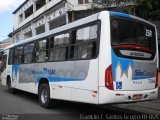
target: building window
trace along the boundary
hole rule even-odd
[[[32,37],[32,31],[28,32],[24,34],[24,39],[26,39]]]
[[[49,40],[45,39],[43,40],[37,41],[35,45],[35,57],[36,55],[35,60],[37,62],[44,62],[48,60],[48,52],[49,44]]]
[[[19,17],[19,22],[20,24],[23,20],[23,14],[20,14]]]
[[[32,6],[28,8],[25,12],[25,18],[28,18],[32,13],[33,15],[33,4]]]
[[[38,35],[45,32],[45,26],[43,24],[41,27],[40,25],[37,29],[36,27],[36,35]]]
[[[83,0],[78,0],[78,4],[83,4]]]
[[[36,5],[36,10],[40,9],[42,7],[47,3],[45,1],[47,0],[37,0]]]
[[[89,0],[78,0],[78,4],[85,4],[89,3]]]
[[[59,27],[66,24],[66,16],[64,15],[62,16],[61,16],[51,21],[50,21],[49,25],[50,29],[51,30],[55,28]]]
[[[24,46],[24,63],[31,63],[32,61],[33,52],[34,48],[34,43],[30,43]]]
[[[17,34],[16,34],[15,38],[16,36],[16,39],[17,42],[20,41],[20,33],[19,33]]]

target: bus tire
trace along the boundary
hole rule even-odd
[[[50,97],[50,92],[49,85],[46,83],[44,83],[40,85],[38,92],[39,98],[39,102],[41,106],[45,108],[49,108],[52,107],[52,99]]]
[[[13,93],[15,93],[15,89],[13,88],[12,88],[11,84],[11,80],[9,76],[7,79],[7,86],[9,93],[15,94]]]

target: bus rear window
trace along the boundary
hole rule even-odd
[[[111,42],[113,46],[118,45],[136,45],[145,47],[151,49],[155,50],[156,46],[155,32],[155,28],[152,26],[148,24],[134,20],[125,19],[121,18],[111,18]]]

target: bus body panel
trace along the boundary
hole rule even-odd
[[[156,32],[155,34],[156,29],[154,25],[146,21],[139,19],[136,17],[129,15],[114,12],[110,12],[111,33],[112,34],[113,34],[111,39],[112,49],[112,77],[114,84],[114,90],[146,90],[153,89],[155,88],[157,69],[157,58],[158,50],[157,45]]]
[[[112,48],[111,41],[110,19],[110,14],[107,12],[101,12],[99,15],[99,19],[101,19],[101,29],[104,33],[101,32],[100,46],[99,55],[99,104],[112,103],[126,102],[139,101],[147,100],[156,99],[158,95],[158,88],[155,88],[156,79],[158,64],[158,54],[157,39],[155,40],[156,44],[156,52],[155,56],[153,60],[140,60],[125,58],[120,57],[116,56]],[[106,70],[107,70],[111,65],[112,69],[113,90],[109,90],[105,85],[105,74]],[[155,27],[154,25],[146,21],[136,17],[132,19],[136,19],[146,23]],[[127,54],[131,51],[122,51],[126,54]],[[143,53],[145,57],[149,55],[148,53]]]
[[[72,70],[71,75],[75,75],[74,76],[72,80],[71,79],[64,81],[54,81],[50,82],[51,96],[51,98],[67,100],[82,102],[98,104],[98,97],[97,92],[95,93],[93,92],[98,91],[98,85],[97,87],[98,81],[98,59],[96,59],[92,61],[88,60],[84,62],[84,61],[67,62],[67,63],[62,66],[62,67],[67,66],[68,64],[68,69],[71,69],[71,65],[73,69]],[[62,63],[58,63],[57,62],[57,66],[59,66],[58,64],[60,64],[62,65]],[[68,70],[65,70],[63,71],[68,73]],[[64,77],[67,78],[69,77]],[[63,94],[66,93],[65,95]],[[63,73],[62,74],[63,76]]]
[[[155,56],[155,59],[153,61],[137,60],[132,60],[124,58],[117,57],[112,50],[112,76],[114,83],[114,90],[146,90],[153,89],[155,88],[156,78],[156,74],[157,70],[156,65],[157,67],[157,60]]]
[[[110,38],[111,40],[110,33],[110,28],[109,30],[110,26],[109,28],[110,24],[110,21],[109,12],[103,11],[105,12],[101,12],[99,15],[99,19],[101,20],[101,31],[105,31],[105,33],[103,32],[99,32],[101,33],[100,38],[99,56],[98,59],[99,57],[99,86],[104,86],[105,84],[105,72],[108,66],[110,66],[112,62],[111,55],[112,57],[111,52],[111,47],[110,43],[111,45]]]
[[[50,94],[51,98],[75,101],[91,103],[97,104],[98,102],[98,97],[97,92],[95,93],[93,92],[98,91],[98,85],[97,87],[98,81],[98,58],[93,61],[88,60],[84,61],[72,61],[60,62],[56,62],[53,64],[52,62],[48,63],[39,63],[27,64],[17,65],[19,64],[13,65],[8,65],[10,66],[12,70],[12,74],[10,75],[12,82],[12,87],[18,89],[29,92],[33,93],[38,94],[38,85],[40,80],[42,79],[46,79],[49,81],[50,89]],[[78,96],[82,94],[84,95],[82,96]]]
[[[152,100],[157,98],[158,96],[158,88],[149,90],[135,91],[115,91],[106,89],[106,87],[99,87],[99,93],[100,91],[99,98],[99,104],[114,103],[118,103],[133,102],[148,100]],[[137,99],[133,97],[136,95],[140,95],[142,96],[141,99]]]

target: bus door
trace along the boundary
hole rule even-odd
[[[1,80],[4,81],[6,80],[6,74],[8,73],[6,73],[7,59],[7,54],[5,52],[2,57],[2,62],[0,70],[1,74]]]

